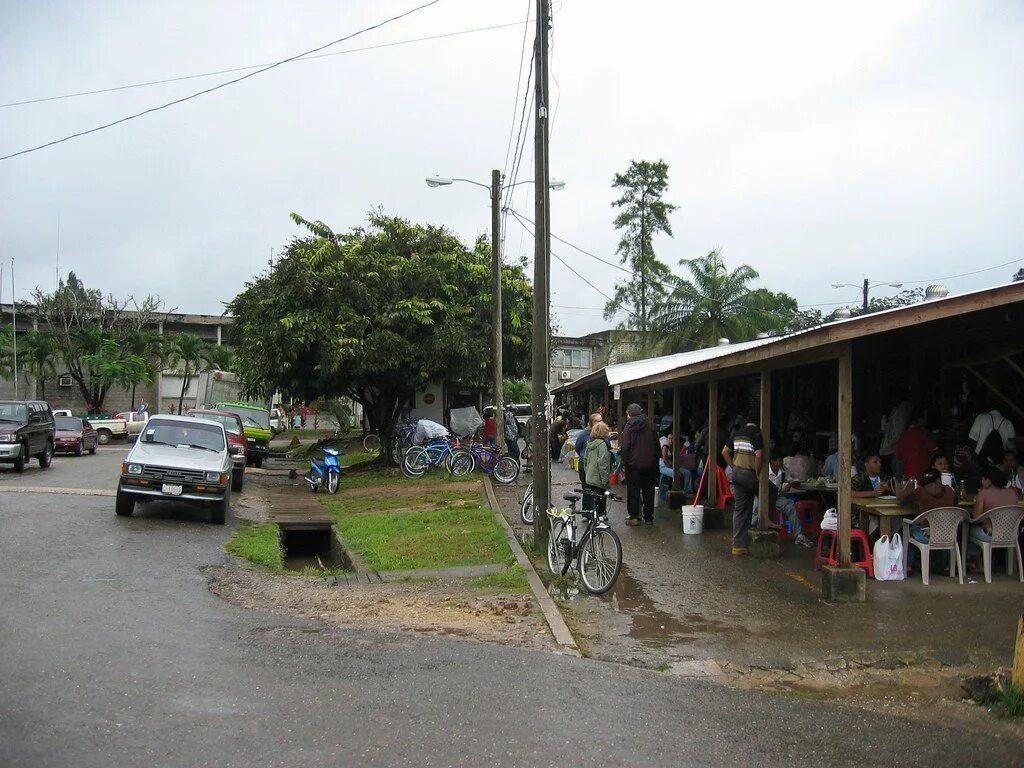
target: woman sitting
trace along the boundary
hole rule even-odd
[[[921,484],[909,483],[905,485],[899,496],[899,503],[905,505],[916,504],[917,515],[937,508],[955,506],[955,495],[952,488],[941,483],[941,473],[932,466],[923,471]],[[927,524],[914,524],[910,529],[910,536],[922,544],[928,544],[930,540],[930,532]],[[917,566],[918,552],[917,547],[911,547],[908,553],[911,567]]]
[[[999,467],[988,467],[981,470],[981,487],[979,491],[971,513],[972,520],[995,508],[1017,504],[1019,497],[1017,490],[1013,488],[1006,488],[1007,480],[1006,473]],[[991,532],[991,522],[986,520],[979,524],[972,524],[970,528],[970,538],[975,541],[988,542],[992,541]]]

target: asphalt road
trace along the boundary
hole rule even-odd
[[[901,719],[800,699],[743,692],[606,663],[453,639],[325,629],[313,623],[245,611],[209,593],[202,567],[228,561],[221,548],[231,529],[206,524],[203,513],[168,504],[152,505],[131,519],[116,519],[110,497],[11,492],[25,486],[112,489],[123,450],[112,449],[93,457],[57,459],[49,471],[30,469],[21,477],[0,469],[0,766],[311,766],[368,765],[564,766],[596,761],[603,765],[735,766],[749,764],[799,766],[1024,766],[1024,745],[950,725],[939,729]]]

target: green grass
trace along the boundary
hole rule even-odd
[[[476,485],[479,481],[475,479],[468,481],[453,477],[445,470],[427,472],[422,478],[406,478],[400,468],[378,468],[367,470],[362,470],[346,473],[342,480],[342,488],[352,488],[379,487],[383,489],[399,485],[434,482],[450,482],[455,485],[472,486]]]
[[[480,506],[479,494],[471,490],[446,489],[425,491],[419,494],[383,495],[376,496],[362,495],[345,497],[343,493],[333,498],[324,499],[323,503],[327,504],[331,511],[336,514],[367,514],[400,511],[423,511],[428,508]]]
[[[1002,693],[999,704],[1004,714],[1013,717],[1024,717],[1024,690],[1008,684],[1006,688]]]
[[[530,589],[525,572],[520,565],[516,564],[505,570],[473,579],[468,582],[473,587],[507,593],[530,594]]]
[[[372,460],[377,458],[378,454],[364,451],[355,451],[344,454],[340,457],[343,467],[349,467],[356,464]]]
[[[278,526],[274,522],[260,525],[239,525],[235,530],[230,540],[225,544],[224,549],[229,553],[249,560],[257,564],[265,566],[276,571],[282,571],[284,564],[284,554]]]

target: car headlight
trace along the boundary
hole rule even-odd
[[[137,475],[141,475],[143,470],[142,464],[135,464],[133,463],[128,465],[128,474]]]
[[[219,472],[214,471],[212,472],[205,472],[205,478],[206,482],[215,483],[219,482],[221,476]]]
[[[0,443],[12,443],[17,441],[17,436],[14,434],[0,434]]]

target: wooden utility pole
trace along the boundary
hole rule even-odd
[[[534,523],[535,541],[540,542],[546,538],[548,529],[547,511],[550,506],[550,461],[547,434],[547,382],[549,371],[549,293],[550,247],[549,230],[550,224],[548,146],[548,44],[549,0],[537,0],[535,51],[535,173],[534,180],[535,202],[535,237],[532,368],[532,390],[531,394],[534,503]]]
[[[1012,684],[1019,690],[1024,691],[1024,615],[1020,615],[1018,622],[1017,633],[1015,646],[1014,663],[1011,679]],[[1007,556],[1009,557],[1011,553],[1008,549]]]
[[[847,346],[838,359],[838,471],[837,511],[839,520],[838,535],[838,560],[840,567],[849,568],[851,563],[851,513],[852,421],[852,355],[851,348]]]
[[[771,453],[770,437],[771,433],[771,384],[772,374],[770,370],[763,370],[760,377],[760,428],[764,445],[764,459],[759,477],[759,489],[758,493],[759,507],[758,528],[767,530],[770,510],[770,482],[769,478]]]
[[[500,223],[501,170],[492,170],[491,195],[492,305],[493,379],[493,392],[495,411],[496,442],[499,447],[499,451],[504,452],[501,448],[504,444],[503,369],[502,289],[501,272],[502,261],[500,247],[501,242]]]
[[[709,399],[708,404],[708,456],[705,463],[705,472],[708,494],[708,509],[717,507],[717,478],[718,458],[723,448],[718,441],[718,381],[713,379],[708,382]]]

